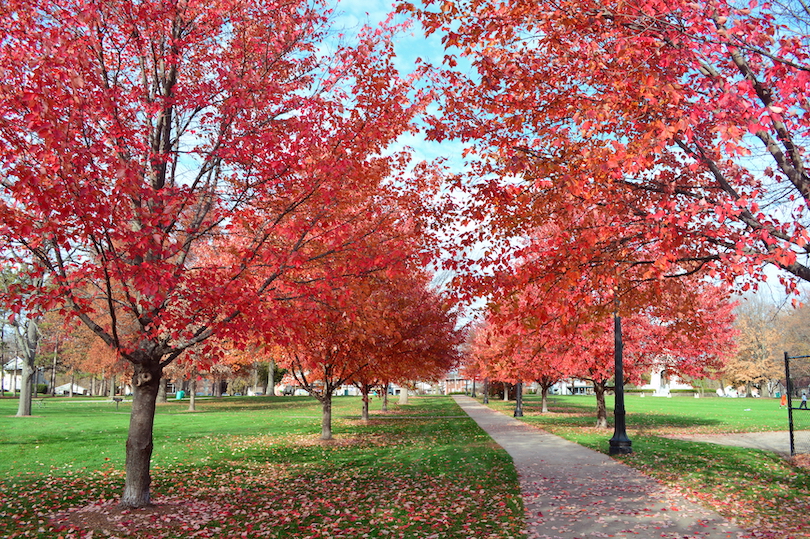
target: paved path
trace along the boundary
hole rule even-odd
[[[530,539],[585,539],[606,537],[650,539],[657,538],[673,539],[678,538],[724,539],[750,537],[744,531],[717,515],[687,501],[672,490],[608,456],[531,427],[513,418],[492,410],[469,397],[456,396],[455,400],[488,434],[512,456],[520,478]]]
[[[768,432],[742,433],[712,434],[674,435],[670,437],[676,439],[710,443],[771,451],[785,457],[790,456],[790,431],[770,431]],[[794,445],[798,453],[804,451],[810,442],[810,431],[794,431]]]

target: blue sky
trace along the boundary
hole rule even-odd
[[[426,37],[419,24],[414,21],[410,29],[402,32],[395,39],[397,57],[396,64],[401,73],[409,73],[415,69],[417,57],[439,66],[445,53],[439,36]],[[384,21],[393,10],[394,1],[388,0],[338,0],[335,10],[334,30],[342,32],[349,36],[358,31],[365,24],[376,25]],[[430,160],[440,157],[452,157],[460,154],[460,145],[455,143],[433,144],[427,143],[419,136],[408,135],[401,138],[400,143],[413,147],[418,160]],[[394,21],[399,24],[409,19],[402,15],[396,15]]]

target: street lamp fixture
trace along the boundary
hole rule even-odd
[[[523,413],[522,392],[523,386],[522,381],[518,381],[516,385],[516,403],[514,413],[514,417],[523,417]]]
[[[615,396],[614,417],[615,429],[613,437],[609,441],[609,454],[612,455],[632,453],[632,443],[626,433],[625,412],[623,384],[623,348],[621,318],[616,310],[614,313],[614,350],[615,372]]]

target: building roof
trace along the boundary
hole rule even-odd
[[[8,371],[15,371],[22,370],[24,361],[22,358],[17,357],[7,362],[3,366],[3,370]]]

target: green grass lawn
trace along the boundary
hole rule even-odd
[[[780,408],[777,399],[676,398],[658,398],[627,395],[626,400],[627,432],[632,441],[633,454],[617,458],[683,492],[688,497],[738,521],[742,526],[757,531],[758,537],[792,539],[810,537],[810,468],[799,466],[771,452],[672,439],[676,435],[774,431],[788,430],[787,411]],[[549,412],[541,415],[540,396],[526,395],[523,421],[595,450],[607,453],[613,430],[595,429],[596,402],[593,396],[554,396],[549,399]],[[512,416],[514,403],[490,399],[490,406]],[[612,427],[613,399],[608,396],[609,421]]]
[[[159,405],[155,423],[155,451],[152,468],[155,509],[120,513],[112,502],[122,489],[124,453],[129,405],[89,399],[50,399],[29,418],[15,418],[16,400],[0,400],[0,537],[81,538],[91,529],[118,537],[239,537],[246,532],[248,537],[472,537],[499,538],[522,537],[523,515],[516,474],[507,454],[495,445],[449,398],[413,398],[403,407],[391,401],[389,414],[379,412],[379,399],[373,401],[371,422],[361,423],[359,398],[338,397],[333,408],[335,441],[320,443],[320,406],[307,397],[230,397],[198,401],[198,412],[187,413],[187,401]]]

